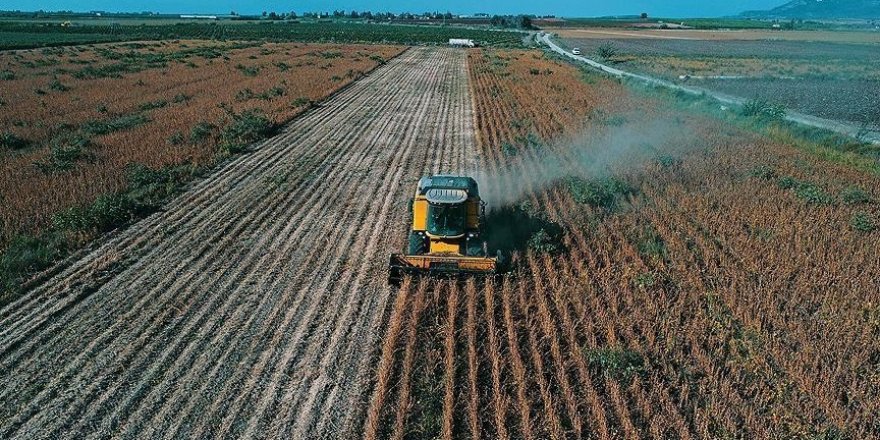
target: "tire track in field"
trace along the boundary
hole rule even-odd
[[[233,349],[233,345],[242,351],[247,349],[246,340],[231,341],[230,333],[215,334],[209,331],[194,338],[204,344],[228,347],[222,357],[216,359],[208,355],[220,354],[220,351],[207,353],[191,344],[186,349],[183,356],[178,356],[175,363],[177,368],[170,368],[168,374],[173,374],[174,382],[180,386],[179,382],[192,383],[192,378],[207,374],[203,370],[211,366],[215,367],[214,374],[225,364],[227,356],[234,356],[238,351]],[[288,237],[280,251],[283,254],[294,252],[298,241],[303,239],[302,235],[305,231],[314,234],[320,232],[314,229],[314,218],[321,219],[327,215],[318,211],[326,211],[328,206],[334,206],[341,194],[334,192],[312,190],[313,196],[322,195],[322,199],[316,202],[310,200],[305,204],[312,206],[305,217],[297,214],[292,221],[286,223],[284,231],[264,230],[260,232],[269,235]],[[263,258],[261,262],[263,266],[259,271],[250,271],[259,275],[251,282],[246,284],[245,287],[253,284],[266,285],[273,294],[279,289],[278,283],[283,279],[289,282],[288,277],[283,277],[278,265],[273,265],[270,259]],[[254,333],[257,329],[250,330],[256,316],[241,306],[234,310],[233,319],[237,322],[248,321],[241,325],[248,335]],[[351,173],[345,169],[335,170],[335,165],[344,163],[347,168],[361,163],[355,160],[337,160],[323,183],[335,185],[334,179]],[[178,396],[165,396],[153,405],[147,404],[147,408],[157,408],[159,402],[166,401],[163,411],[168,407],[169,399],[180,400]],[[264,298],[261,302],[259,315],[265,315],[269,305],[275,303]],[[339,144],[339,150],[347,152],[354,141]],[[288,202],[275,202],[289,210],[289,202],[297,202],[297,197],[290,197]],[[300,272],[307,270],[310,262],[300,265]],[[170,380],[166,378],[163,382],[166,394]],[[191,364],[198,355],[198,368]],[[238,287],[229,294],[236,297]],[[158,426],[150,423],[151,430]],[[141,415],[149,411],[142,411],[137,415]],[[324,198],[333,196],[329,201]],[[357,136],[347,136],[352,139]],[[290,231],[294,226],[296,231]],[[277,315],[278,308],[273,313]],[[212,392],[218,388],[212,387]],[[306,214],[304,209],[301,213]]]
[[[322,192],[326,197],[332,196],[329,200],[323,197],[318,202],[308,203],[312,206],[307,217],[309,222],[299,222],[295,235],[304,232],[310,232],[317,235],[321,235],[329,232],[318,231],[313,229],[315,221],[319,221],[327,217],[330,208],[344,201],[343,197],[348,196],[339,192]],[[203,382],[200,389],[196,391],[200,399],[181,399],[179,394],[174,399],[180,401],[174,405],[166,405],[162,408],[163,414],[167,410],[172,411],[171,415],[180,409],[169,409],[186,402],[187,407],[183,410],[185,414],[190,414],[193,405],[198,401],[214,402],[215,407],[220,401],[205,397],[205,393],[218,393],[230,395],[240,395],[240,390],[221,389],[219,380],[214,380],[207,382]],[[320,261],[314,261],[320,254],[314,251],[319,247],[312,247],[312,251],[302,262],[295,277],[285,280],[288,291],[293,286],[299,285],[306,276],[308,271],[316,267],[323,267],[327,265],[331,258],[338,258],[336,254],[322,253]],[[295,306],[275,307],[273,311],[272,322],[267,328],[262,328],[264,337],[269,337],[265,333],[275,327],[279,326],[288,327],[292,318],[291,313],[286,317],[283,323],[278,322],[283,311],[295,312],[306,295],[302,294],[296,295],[291,294],[284,297],[288,300],[296,299]],[[265,365],[265,357],[261,357],[261,365],[253,367],[255,361],[252,356],[244,360],[251,364],[251,368],[256,368],[249,377],[242,377],[245,372],[241,369],[237,370],[235,378],[231,381],[226,381],[227,386],[231,386],[232,383],[246,379],[250,381],[256,380]],[[184,380],[204,374],[208,374],[216,378],[224,363],[225,356],[234,355],[237,351],[230,345],[222,359],[214,364],[211,373],[205,373],[198,369],[191,369]],[[347,166],[357,168],[368,159],[375,161],[375,157],[369,154],[369,150],[364,150],[357,153],[358,158],[344,161]],[[331,235],[323,235],[327,240],[334,242],[342,239],[338,234],[344,231],[338,229]],[[279,345],[281,334],[276,332],[271,338],[270,346]],[[351,170],[340,170],[334,173],[334,178],[351,174]],[[281,279],[277,278],[273,281],[271,289],[277,289]],[[354,145],[358,136],[350,136],[353,140],[348,145]],[[295,237],[291,236],[287,243],[296,243]],[[342,224],[356,224],[356,222],[342,220]],[[150,429],[156,429],[157,424],[149,423]],[[328,181],[332,185],[336,185],[340,182]],[[207,362],[203,362],[205,368],[209,366]],[[249,321],[245,326],[253,326]],[[346,146],[345,151],[351,151]],[[350,235],[355,231],[348,231]],[[262,327],[254,327],[255,330]],[[159,413],[159,417],[164,415]],[[183,423],[178,420],[178,424]],[[159,432],[163,431],[160,427]],[[239,341],[243,343],[247,341]]]
[[[59,270],[0,313],[0,438],[66,437],[72,433],[89,438],[183,436],[353,436],[362,425],[372,363],[376,361],[379,328],[392,301],[384,279],[387,254],[402,244],[406,228],[406,201],[416,180],[425,172],[460,172],[475,167],[472,106],[463,51],[422,48],[408,51],[290,124],[279,134],[197,184],[164,210],[113,236]]]
[[[308,297],[307,319],[289,317],[285,318],[285,326],[292,326],[291,322],[299,322],[294,337],[294,341],[302,341],[307,338],[315,337],[313,332],[322,330],[311,327],[311,323],[318,322],[312,315],[319,313],[339,313],[339,306],[325,302],[338,300],[342,297],[333,293],[339,290],[333,283],[340,282],[335,278],[350,276],[350,270],[344,270],[342,274],[335,274],[331,277],[312,277],[309,284],[302,287],[303,295],[307,292],[321,292],[321,295],[313,295]],[[359,217],[351,220],[343,219],[328,223],[324,229],[316,231],[320,234],[325,234],[346,229],[340,238],[332,237],[330,242],[334,244],[334,258],[342,258],[346,249],[358,249],[362,246],[351,242],[360,236],[353,228],[364,223],[360,217],[376,211],[375,201],[370,198],[358,198],[358,207],[351,208],[348,212]],[[396,125],[383,122],[379,129],[371,128],[372,132],[362,143],[367,146],[367,150],[373,150],[378,145],[388,145],[396,148],[387,150],[385,160],[399,156],[400,152],[395,149],[401,144],[400,139],[383,137],[387,130],[394,131]],[[413,96],[408,96],[407,99],[401,99],[396,107],[382,111],[382,119],[397,120],[404,110],[410,107]],[[276,356],[280,355],[282,360],[274,359],[269,364],[285,363],[288,358],[296,358],[304,349],[303,344],[283,344],[292,349],[272,353]],[[223,434],[227,434],[234,418],[248,420],[249,417],[236,414],[241,408],[242,401],[238,401],[227,415],[220,430]],[[247,385],[248,393],[263,392],[254,388],[260,380],[256,377],[251,377]],[[387,167],[387,163],[382,163],[382,159],[371,155],[380,162],[362,168],[373,170],[381,170]],[[374,188],[376,179],[365,179],[371,183],[365,184],[363,190],[373,194],[379,188]],[[260,363],[259,371],[264,374],[271,373],[264,367],[269,359],[263,358]],[[326,322],[334,322],[337,317],[331,316]],[[275,377],[272,381],[287,379]],[[274,374],[279,375],[278,370],[274,370]],[[321,310],[322,306],[326,306],[326,310]],[[306,348],[317,348],[312,345]],[[368,208],[365,203],[371,203]],[[255,408],[245,408],[250,411]]]

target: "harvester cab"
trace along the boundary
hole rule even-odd
[[[437,175],[420,179],[412,203],[412,219],[406,254],[391,254],[389,266],[389,283],[397,286],[405,275],[429,275],[447,277],[494,274],[497,269],[497,259],[489,257],[486,243],[482,237],[481,225],[485,210],[485,204],[480,197],[477,182],[471,177],[447,175]]]

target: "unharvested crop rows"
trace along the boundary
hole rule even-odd
[[[412,185],[421,174],[473,169],[476,165],[471,106],[463,51],[412,49],[292,123],[283,132],[196,185],[165,210],[100,243],[96,248],[52,273],[24,297],[0,311],[0,438],[62,437],[74,431],[93,437],[147,437],[152,438],[264,436],[344,435],[361,428],[366,393],[390,291],[384,285],[383,261],[404,239],[406,203]]]
[[[205,165],[218,155],[219,132],[228,122],[228,113],[259,109],[274,123],[282,124],[306,110],[314,100],[318,102],[402,51],[401,47],[353,45],[349,46],[259,43],[207,43],[187,41],[126,45],[105,45],[55,49],[45,53],[37,51],[7,52],[0,54],[0,70],[11,75],[0,91],[0,135],[12,134],[28,144],[14,151],[0,145],[0,188],[4,202],[0,208],[0,251],[17,235],[42,233],[54,215],[67,209],[92,204],[99,196],[123,191],[128,183],[127,172],[133,163],[156,169],[184,164]],[[101,134],[84,136],[90,140],[78,159],[72,159],[68,169],[45,171],[34,165],[38,162],[51,162],[66,139],[92,124],[111,123],[137,117],[131,127],[120,127]],[[110,74],[99,72],[119,66],[133,70]],[[205,127],[201,140],[191,133],[198,124]],[[98,72],[96,79],[82,72]]]
[[[617,108],[624,104],[622,89],[603,79],[599,87],[590,87],[584,83],[579,72],[569,66],[549,60],[543,53],[534,51],[494,51],[486,49],[470,51],[468,59],[471,70],[474,94],[510,104],[504,105],[486,105],[478,112],[479,135],[486,137],[481,141],[486,145],[521,144],[527,142],[530,136],[540,141],[557,137],[567,132],[572,134],[582,128],[592,112]]]
[[[696,144],[675,160],[638,162],[642,165],[614,170],[634,190],[611,210],[578,203],[564,184],[537,187],[528,183],[522,199],[565,228],[560,254],[529,252],[518,256],[518,272],[484,285],[424,281],[405,282],[392,306],[364,430],[367,438],[754,438],[810,436],[878,437],[876,370],[880,266],[874,251],[878,233],[860,234],[846,225],[853,210],[879,211],[876,201],[854,207],[844,203],[811,204],[766,177],[755,177],[754,169],[772,168],[776,175],[821,183],[822,190],[834,194],[857,185],[877,201],[877,177],[816,158],[650,99],[621,95],[623,109],[637,104],[643,119],[632,120],[624,129],[670,119],[681,133],[657,138],[655,149],[674,153],[689,142]],[[501,188],[514,188],[528,177],[550,173],[540,156],[553,154],[577,163],[568,143],[520,149],[514,158],[490,140],[481,149],[490,174],[502,176]],[[481,139],[503,139],[508,134],[484,132],[486,127],[501,127],[530,105],[526,100],[498,100],[485,85],[506,80],[519,85],[518,79],[470,65]],[[587,132],[597,135],[608,128],[594,122],[586,123]],[[607,145],[587,145],[597,157]]]

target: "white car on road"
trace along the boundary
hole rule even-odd
[[[581,55],[581,50],[578,48],[573,48],[572,50],[572,54],[575,55]]]

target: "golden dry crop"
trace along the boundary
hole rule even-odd
[[[379,385],[371,403],[367,438],[440,437],[507,438],[754,438],[835,435],[875,437],[880,398],[876,375],[880,261],[876,257],[877,232],[862,233],[849,225],[858,210],[880,215],[877,203],[852,203],[853,190],[877,201],[878,176],[829,161],[648,96],[633,93],[613,81],[580,82],[578,70],[529,52],[472,52],[469,59],[484,165],[498,175],[505,192],[529,180],[516,204],[533,207],[548,222],[562,227],[561,246],[555,253],[529,249],[515,255],[517,271],[495,283],[458,285],[440,281],[405,284],[398,293],[378,368]],[[599,206],[578,198],[572,187],[591,178],[576,172],[549,182],[535,176],[556,175],[559,162],[578,167],[583,156],[602,156],[623,135],[651,145],[607,164],[610,169],[603,177],[624,188],[611,205]],[[576,138],[565,142],[519,142],[513,154],[504,146],[530,134],[543,139]],[[535,72],[547,69],[567,87],[563,93]],[[665,121],[677,131],[663,134],[650,121]],[[608,143],[577,138],[581,130]],[[653,136],[638,136],[640,125],[652,130]],[[528,118],[527,130],[513,122]]]
[[[38,233],[54,214],[71,207],[91,204],[99,196],[125,189],[127,167],[134,163],[156,168],[187,163],[203,166],[216,156],[219,129],[229,121],[228,113],[260,108],[274,123],[284,123],[311,106],[401,52],[401,47],[362,45],[337,45],[212,42],[203,41],[151,42],[6,52],[0,54],[0,71],[9,73],[0,90],[0,134],[9,133],[27,143],[26,148],[0,150],[0,195],[0,249],[15,235]],[[63,170],[34,165],[65,159]],[[88,137],[88,146],[70,145],[72,138]],[[199,123],[203,133],[194,131]]]

